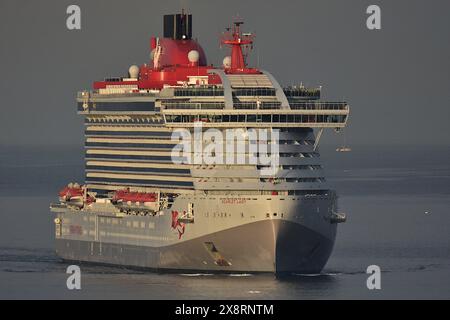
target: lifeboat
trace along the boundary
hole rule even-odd
[[[96,199],[90,195],[85,196],[85,186],[81,186],[76,183],[70,183],[62,189],[59,193],[59,199],[61,202],[81,208],[83,207],[85,203],[88,204],[92,203]]]
[[[131,191],[128,189],[121,190],[115,191],[112,197],[112,203],[118,205],[122,207],[127,208],[134,210],[139,209],[156,211],[159,206],[158,195],[157,193],[135,192]]]

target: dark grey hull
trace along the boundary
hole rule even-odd
[[[56,250],[58,255],[65,260],[142,268],[160,271],[168,271],[175,270],[183,272],[191,271],[210,272],[259,272],[282,273],[319,273],[327,262],[333,248],[335,232],[332,233],[332,238],[327,238],[320,234],[297,223],[278,219],[255,222],[217,232],[171,245],[159,247],[141,246],[78,240],[56,239]]]

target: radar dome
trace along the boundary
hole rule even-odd
[[[131,67],[130,65],[129,72],[129,77],[135,79],[137,79],[139,74],[139,67],[136,65],[132,65]]]
[[[231,58],[230,56],[226,56],[223,60],[223,66],[226,68],[230,68],[231,66]]]
[[[199,61],[199,56],[200,58],[199,52],[196,50],[192,50],[190,51],[189,51],[188,55],[188,59],[191,63],[195,63]]]

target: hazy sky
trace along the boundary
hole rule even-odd
[[[101,0],[77,1],[45,0],[36,1],[14,0],[0,0],[0,62],[1,66],[0,91],[1,95],[0,144],[68,145],[81,145],[83,130],[81,117],[76,114],[75,96],[77,91],[91,86],[93,81],[106,77],[125,75],[129,65],[149,62],[149,38],[153,35],[162,35],[162,14],[177,13],[183,5],[193,16],[193,32],[207,53],[209,63],[219,64],[228,51],[219,48],[218,35],[237,13],[245,19],[244,31],[256,32],[256,44],[251,61],[256,62],[259,55],[260,67],[269,71],[283,84],[303,83],[311,86],[323,85],[324,99],[335,100],[346,99],[351,105],[350,127],[345,131],[349,144],[433,144],[450,145],[450,139],[450,0],[417,1],[314,0],[302,1],[215,1],[211,0],[171,1],[132,0],[122,1]],[[78,4],[82,11],[82,30],[69,32],[66,27],[66,7],[71,4]],[[366,8],[371,4],[378,4],[381,8],[382,30],[370,32],[366,27]],[[343,136],[328,132],[323,138],[326,143],[341,143]]]

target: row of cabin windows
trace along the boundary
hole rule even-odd
[[[345,110],[347,106],[347,102],[295,102],[291,100],[290,99],[289,104],[291,109],[296,110]]]
[[[233,96],[275,96],[276,92],[277,91],[273,88],[237,88],[232,90],[234,91],[232,92]]]
[[[174,90],[174,96],[224,96],[224,92],[223,88],[178,88]]]
[[[285,182],[288,183],[321,183],[325,182],[325,178],[321,177],[317,178],[260,178],[260,182],[262,182],[267,183],[267,182],[276,184]]]
[[[234,109],[280,109],[281,105],[281,102],[261,102],[248,101],[244,102],[234,102],[233,105]]]
[[[290,107],[294,110],[345,110],[348,104],[344,102],[296,102],[290,101]],[[166,109],[223,109],[226,104],[223,102],[216,102],[212,101],[204,102],[163,102]],[[279,109],[281,106],[281,102],[277,101],[241,101],[235,100],[233,104],[234,109]],[[121,106],[122,109],[125,108]]]
[[[168,102],[164,104],[164,105],[166,109],[223,109],[226,103],[222,102],[201,102],[203,103],[195,102]]]
[[[321,89],[317,88],[310,89],[302,87],[288,87],[283,89],[284,92],[287,97],[320,97]]]
[[[269,178],[259,178],[259,182],[264,183],[270,183],[274,184],[285,183],[314,183],[325,182],[325,177],[301,178],[296,177],[292,178],[276,178],[271,177]],[[198,182],[219,183],[243,183],[241,182],[253,183],[258,181],[258,179],[250,178],[245,179],[239,178],[226,178],[209,177],[203,178],[197,180]]]
[[[224,109],[226,103],[222,102],[211,102],[168,102],[164,103],[165,109]],[[233,105],[234,109],[280,109],[281,103],[279,102],[258,102],[250,101],[252,102],[245,101],[247,102],[234,102]]]
[[[319,157],[319,154],[315,152],[310,152],[312,153],[279,153],[279,157],[285,157],[283,158],[289,157],[308,158],[315,158]],[[210,153],[207,153],[207,155],[211,155],[213,157],[217,156],[215,151],[211,151]],[[250,153],[257,158],[261,157],[260,156],[259,152],[255,153]],[[267,155],[270,156],[270,155],[269,151]],[[222,157],[225,154],[221,154]]]
[[[318,170],[322,169],[321,165],[281,165],[277,167],[280,170]],[[237,169],[235,165],[223,165],[219,166],[213,165],[198,165],[193,167],[196,169],[203,170],[209,169],[207,170],[214,168],[220,170],[235,170]],[[257,170],[268,169],[272,168],[272,166],[268,165],[258,165],[256,166]],[[249,166],[244,169],[250,170],[254,167],[253,166]]]
[[[280,170],[319,170],[323,168],[319,165],[282,165],[278,166],[279,171]],[[272,167],[270,166],[257,165],[257,169],[259,170],[264,169],[269,169]]]
[[[170,123],[187,123],[199,121],[220,123],[227,122],[247,122],[280,123],[343,123],[345,120],[345,115],[276,115],[251,114],[247,115],[166,115],[166,121]]]
[[[99,222],[104,224],[121,225],[126,225],[126,227],[141,228],[148,228],[152,229],[156,226],[154,222],[150,222],[146,223],[145,221],[124,221],[123,219],[113,218],[99,218]],[[91,220],[91,221],[95,221],[95,218]],[[85,222],[87,217],[84,217]]]
[[[310,146],[314,145],[314,140],[288,140],[282,139],[284,140],[278,140],[278,144],[281,145],[303,145]],[[263,140],[266,144],[277,144],[277,142],[276,141],[272,141],[270,135],[268,134],[265,138],[267,139],[260,138],[260,140],[255,140],[251,138],[252,140],[248,140],[248,144],[261,144]],[[208,139],[207,138],[202,140],[204,143],[213,142],[215,141],[215,137],[213,136]]]

